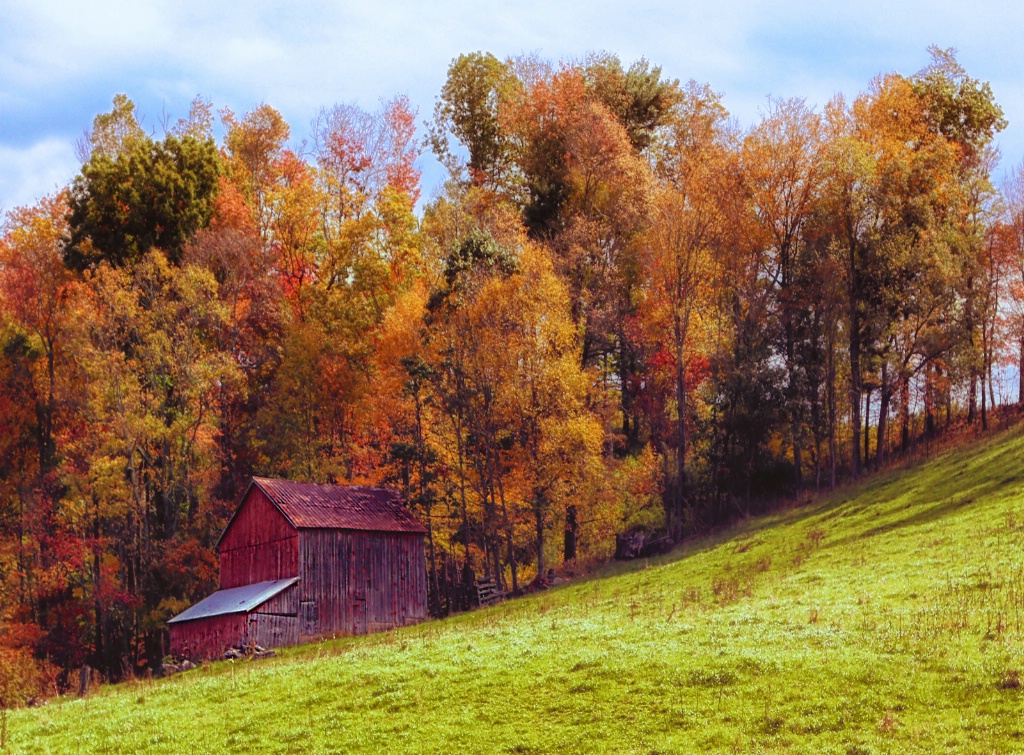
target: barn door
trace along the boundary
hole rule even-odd
[[[353,597],[352,614],[353,621],[352,634],[367,634],[367,610],[365,594],[359,595],[358,594]]]
[[[299,617],[302,635],[311,636],[319,634],[317,605],[315,601],[301,601],[300,606]]]
[[[368,618],[368,607],[367,603],[371,564],[367,534],[363,532],[357,532],[352,535],[352,558],[350,568],[349,592],[351,624],[350,633],[355,634],[367,634]]]

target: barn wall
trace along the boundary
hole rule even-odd
[[[299,644],[299,626],[298,617],[294,615],[289,616],[259,613],[251,613],[248,619],[248,642],[253,642],[265,648]]]
[[[252,613],[286,615],[296,616],[298,612],[298,606],[299,592],[298,585],[292,585],[268,600],[251,610]]]
[[[245,641],[247,627],[246,614],[238,613],[193,620],[169,625],[170,643],[170,653],[176,657],[186,657],[196,660],[220,657],[226,648]]]
[[[293,577],[298,575],[298,533],[260,489],[254,485],[250,489],[219,545],[220,564],[220,589],[226,589],[264,581]]]
[[[300,633],[304,636],[336,633],[361,634],[419,621],[426,617],[426,576],[423,537],[417,534],[368,532],[344,530],[302,530],[300,536],[300,600],[299,611]]]
[[[248,622],[248,640],[264,647],[279,647],[299,643],[299,628],[298,617],[299,595],[298,585],[293,585],[250,611]]]

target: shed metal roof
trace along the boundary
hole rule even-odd
[[[285,480],[254,477],[253,484],[258,486],[296,528],[316,528],[345,529],[424,534],[427,530],[405,507],[398,492],[387,488],[294,482]]]
[[[298,577],[285,579],[266,581],[229,589],[217,591],[166,622],[169,624],[216,616],[250,611],[272,598],[299,581]]]

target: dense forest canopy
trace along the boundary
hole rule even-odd
[[[423,142],[416,138],[416,109],[397,96],[370,113],[350,104],[321,109],[300,153],[288,147],[293,129],[270,104],[241,115],[219,111],[224,136],[217,144],[213,104],[201,98],[159,138],[142,130],[130,99],[119,94],[80,144],[81,172],[65,190],[7,214],[0,239],[0,644],[8,688],[28,697],[49,675],[66,685],[69,670],[87,663],[116,678],[135,673],[163,655],[166,619],[217,586],[214,543],[250,475],[395,486],[426,527],[432,612],[445,613],[438,575],[467,565],[517,591],[556,568],[609,558],[621,533],[640,531],[675,541],[786,497],[856,477],[960,422],[986,426],[995,405],[1009,402],[998,378],[1006,364],[1024,366],[1024,168],[994,187],[992,138],[1007,124],[988,84],[971,78],[948,50],[932,49],[931,62],[915,75],[881,74],[851,101],[838,96],[818,110],[799,99],[769,99],[758,123],[742,130],[711,85],[675,80],[644,59],[627,65],[606,52],[564,62],[470,53],[453,60]],[[444,187],[421,207],[417,156],[430,148],[448,171]]]

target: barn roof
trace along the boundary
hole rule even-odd
[[[299,581],[298,576],[286,579],[266,581],[234,588],[217,591],[166,622],[170,624],[228,614],[247,612],[259,606]]]
[[[398,492],[390,489],[373,487],[293,482],[284,480],[254,477],[252,484],[258,486],[296,528],[323,528],[418,533],[425,533],[426,529],[405,507]]]

